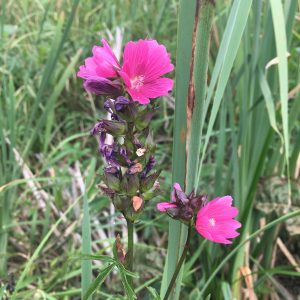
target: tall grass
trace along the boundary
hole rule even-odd
[[[228,17],[224,17],[227,13],[222,2],[216,2],[216,21],[214,29],[222,39],[219,47],[216,38],[210,51],[210,63],[208,88],[204,104],[195,117],[199,120],[198,131],[192,132],[190,138],[193,144],[201,145],[202,136],[204,137],[198,165],[192,148],[187,147],[187,156],[193,160],[193,171],[189,173],[188,164],[182,161],[186,156],[178,152],[178,148],[184,150],[185,145],[180,144],[181,128],[186,120],[183,115],[189,114],[189,102],[194,100],[187,94],[188,84],[192,79],[186,74],[184,78],[181,73],[182,69],[187,67],[187,62],[177,55],[176,99],[178,114],[175,113],[175,122],[173,160],[173,178],[177,181],[177,165],[181,170],[181,177],[185,176],[188,183],[197,172],[197,181],[195,187],[201,192],[207,191],[207,183],[205,168],[213,155],[213,168],[215,175],[215,186],[210,192],[216,196],[227,194],[233,194],[236,204],[239,208],[240,213],[239,217],[243,225],[239,242],[241,246],[233,252],[230,272],[231,280],[223,283],[233,284],[233,297],[240,297],[242,279],[240,273],[240,267],[249,265],[249,248],[242,247],[247,237],[258,225],[257,220],[263,215],[253,208],[258,201],[257,186],[263,176],[271,177],[282,176],[286,178],[286,188],[290,191],[290,169],[291,157],[289,131],[298,124],[288,124],[288,90],[287,37],[291,36],[292,25],[296,10],[296,1],[287,1],[284,8],[280,1],[262,2],[243,1],[235,0],[231,6],[226,7],[229,11]],[[198,258],[202,269],[200,282],[194,293],[200,297],[212,291],[212,298],[221,297],[220,281],[209,276],[219,263],[224,251],[231,253],[230,248],[224,249],[207,243]],[[195,2],[191,3],[191,10],[188,14],[186,3],[181,2],[179,10],[178,52],[182,53],[182,47],[191,55],[193,40],[191,36],[191,16],[195,16]],[[170,221],[169,249],[166,264],[171,274],[178,259],[178,251],[183,245],[176,222]],[[275,241],[279,230],[268,231],[264,232],[268,239],[263,239],[259,245],[254,240],[250,248],[256,256],[263,255],[263,268],[270,268],[273,248],[266,245],[271,241]],[[285,211],[292,210],[292,196],[289,192],[285,202]],[[180,287],[181,278],[180,276],[172,299],[178,299]],[[194,82],[195,90],[198,84],[205,92],[205,86],[200,86],[203,77]],[[268,62],[277,57],[275,65],[266,68]],[[215,130],[219,131],[218,138],[211,139]],[[296,86],[297,82],[295,76],[289,89]],[[201,59],[199,69],[205,65],[205,59]],[[274,220],[274,215],[269,215],[266,220]],[[294,99],[293,106],[299,107],[299,103]],[[208,283],[206,283],[208,276],[211,289],[207,290]],[[189,41],[184,40],[181,36],[189,37]],[[165,282],[169,274],[165,273]],[[205,294],[202,289],[204,282]],[[186,186],[188,192],[191,188]]]

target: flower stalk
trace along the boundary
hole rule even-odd
[[[127,228],[128,242],[127,246],[126,263],[127,269],[132,272],[133,272],[133,265],[134,247],[134,223],[127,219]],[[129,283],[132,288],[133,286],[132,277],[130,276],[128,276],[128,283]]]

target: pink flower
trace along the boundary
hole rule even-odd
[[[233,219],[238,213],[238,209],[232,206],[232,202],[233,200],[231,196],[226,196],[219,198],[217,198],[209,202],[198,211],[196,222],[196,229],[200,235],[207,239],[217,243],[227,244],[231,244],[233,242],[227,239],[236,237],[240,234],[235,230],[241,227],[241,224],[237,221]]]
[[[124,54],[124,61],[122,69],[118,74],[123,78],[127,92],[131,95],[132,99],[142,104],[146,104],[150,102],[150,98],[154,98],[166,95],[173,89],[173,80],[166,78],[162,78],[163,75],[172,71],[175,67],[171,64],[170,57],[163,45],[159,45],[156,40],[140,40],[137,42],[128,42],[125,47]]]
[[[103,47],[98,46],[94,46],[92,50],[93,56],[89,57],[85,60],[85,65],[80,66],[77,76],[85,79],[84,84],[85,89],[90,92],[97,94],[111,94],[116,95],[118,91],[121,87],[119,82],[116,80],[112,81],[109,79],[116,79],[118,75],[117,71],[120,70],[120,65],[117,59],[112,50],[104,38],[101,40]]]

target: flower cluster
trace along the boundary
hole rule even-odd
[[[149,131],[148,127],[156,108],[155,104],[144,106],[138,104],[122,96],[118,96],[115,100],[109,98],[104,104],[104,108],[110,112],[111,116],[111,120],[99,120],[91,131],[93,135],[98,137],[99,141],[99,151],[106,161],[107,165],[104,170],[103,181],[105,182],[99,186],[112,200],[116,208],[123,213],[126,218],[134,222],[142,210],[144,205],[144,201],[152,198],[157,189],[157,184],[155,184],[160,172],[154,171],[155,161],[154,155],[155,147],[148,142],[147,138]],[[113,135],[114,139],[112,144],[106,143],[107,134]]]
[[[150,103],[150,99],[166,95],[173,89],[173,80],[161,77],[165,74],[173,71],[174,67],[171,63],[170,56],[163,45],[159,45],[156,40],[140,40],[137,42],[128,42],[125,47],[123,58],[123,65],[120,64],[106,40],[102,39],[103,47],[98,46],[94,46],[92,50],[93,56],[85,59],[85,65],[81,66],[79,71],[78,76],[84,79],[84,86],[86,90],[92,93],[100,95],[108,95],[119,96],[124,94],[124,90],[128,93],[133,101],[137,101],[141,104],[146,104]]]
[[[156,193],[158,186],[157,178],[160,172],[154,170],[155,162],[154,154],[155,146],[150,143],[147,138],[149,134],[149,124],[157,108],[155,101],[150,100],[167,94],[173,88],[173,80],[161,77],[175,68],[171,63],[170,56],[163,45],[159,45],[156,40],[140,40],[136,42],[128,42],[125,47],[122,66],[106,41],[102,39],[103,46],[94,46],[92,50],[93,55],[85,60],[85,65],[80,66],[78,76],[84,79],[84,87],[88,92],[98,95],[104,95],[108,97],[104,104],[104,109],[110,114],[110,119],[99,120],[91,131],[92,135],[97,136],[99,141],[99,151],[105,160],[107,164],[104,170],[103,181],[99,186],[112,200],[116,208],[121,211],[127,220],[134,222],[142,211],[145,201],[153,197]],[[113,143],[106,143],[108,133],[113,137]]]
[[[212,200],[208,203],[206,195],[195,195],[193,192],[187,195],[183,192],[179,184],[175,182],[172,194],[171,202],[162,202],[157,204],[157,208],[159,211],[167,213],[171,217],[186,223],[193,222],[196,217],[195,226],[198,233],[207,239],[217,243],[228,244],[233,243],[227,239],[236,237],[240,234],[235,230],[241,227],[241,225],[238,221],[232,219],[238,215],[238,209],[232,206],[233,200],[231,196],[226,196]]]

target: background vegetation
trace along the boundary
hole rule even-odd
[[[155,38],[166,45],[174,64],[178,61],[176,77],[181,83],[185,63],[178,49],[185,45],[182,36],[177,49],[177,35],[179,2],[174,0],[131,1],[123,0],[102,1],[58,0],[2,0],[0,16],[0,79],[1,83],[0,112],[0,299],[10,295],[10,299],[81,299],[82,262],[78,257],[88,240],[82,232],[88,232],[89,226],[82,226],[84,199],[88,201],[89,212],[85,209],[85,225],[90,224],[92,236],[92,253],[112,255],[111,246],[117,233],[124,233],[125,222],[97,188],[102,165],[95,140],[88,134],[96,119],[102,116],[102,99],[86,94],[76,74],[78,67],[90,53],[92,45],[99,44],[100,38],[105,37],[119,54],[126,41],[142,38]],[[199,299],[211,293],[212,299],[246,299],[296,299],[300,294],[300,245],[299,196],[300,146],[299,131],[300,127],[299,78],[300,15],[297,0],[251,1],[216,1],[212,31],[208,70],[208,88],[203,116],[200,159],[195,186],[202,192],[214,196],[232,194],[239,209],[243,227],[241,237],[233,246],[225,247],[206,242],[195,234],[190,253],[182,274],[181,299]],[[154,209],[157,198],[149,204],[136,232],[136,266],[140,277],[135,280],[139,299],[152,299],[147,286],[160,290],[163,276],[168,236],[168,219],[158,214]],[[161,108],[152,124],[153,133],[158,147],[157,159],[163,170],[161,177],[161,199],[168,199],[172,182],[172,153],[175,100],[175,91],[172,97],[161,98]],[[113,271],[97,293],[94,299],[121,299],[124,292],[118,273]],[[94,277],[98,274],[104,263],[95,260],[92,265]],[[180,29],[188,28],[189,16],[181,15]],[[263,226],[269,222],[274,225],[266,231]],[[241,244],[250,235],[251,243]],[[178,125],[180,113],[177,109],[176,119]],[[177,242],[171,239],[170,247]]]

